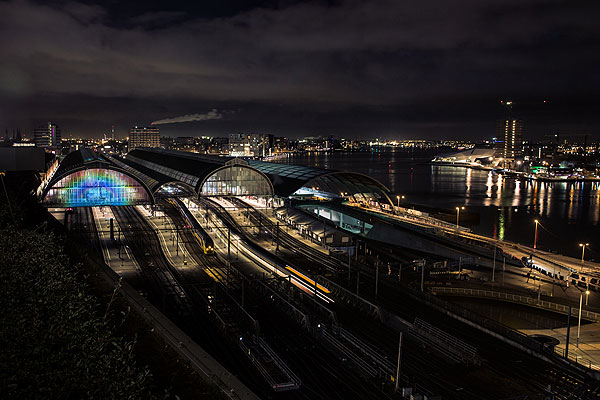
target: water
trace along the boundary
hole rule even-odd
[[[589,243],[585,256],[586,260],[600,260],[600,186],[597,182],[575,183],[560,182],[552,183],[518,181],[491,172],[450,166],[434,166],[427,163],[436,154],[431,151],[410,152],[402,151],[366,152],[306,153],[293,155],[279,162],[364,173],[376,179],[388,187],[393,194],[392,199],[396,203],[396,195],[405,195],[407,203],[442,208],[453,213],[456,206],[466,206],[466,212],[479,214],[479,222],[470,226],[475,232],[532,246],[534,237],[534,218],[540,221],[537,247],[580,258],[581,250],[579,243]]]

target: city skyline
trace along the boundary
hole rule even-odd
[[[599,104],[594,92],[599,80],[593,69],[597,64],[599,31],[592,17],[599,6],[592,2],[572,4],[533,0],[524,2],[466,3],[449,10],[441,1],[407,5],[391,2],[207,2],[200,4],[179,1],[121,5],[97,2],[51,2],[12,1],[0,3],[3,61],[0,72],[0,128],[28,132],[46,121],[56,121],[65,133],[93,138],[109,131],[112,124],[121,135],[134,125],[145,126],[162,119],[161,132],[168,136],[224,136],[237,132],[255,132],[291,137],[330,135],[352,138],[370,137],[443,139],[452,138],[479,139],[493,136],[501,98],[520,102],[525,123],[524,138],[535,139],[552,132],[583,133],[598,139],[600,126],[595,114]]]

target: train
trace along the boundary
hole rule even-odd
[[[195,218],[181,200],[177,198],[168,199],[168,202],[175,206],[175,207],[186,222],[192,233],[195,239],[202,249],[205,254],[211,255],[215,253],[214,247],[214,243],[212,239],[200,225]]]
[[[535,270],[551,279],[555,279],[564,282],[568,288],[571,284],[585,290],[591,290],[596,292],[600,292],[600,276],[596,275],[583,274],[576,271],[576,269],[565,266],[559,266],[551,268],[546,265],[538,264],[531,259],[533,258],[523,257],[521,259],[523,266],[531,270]]]

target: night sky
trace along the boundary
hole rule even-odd
[[[64,135],[98,137],[115,125],[118,138],[125,136],[128,127],[162,120],[161,133],[173,136],[201,135],[222,136],[236,132],[259,132],[291,137],[325,135],[356,138],[484,139],[494,136],[495,120],[501,116],[500,99],[516,101],[515,111],[525,120],[525,138],[538,139],[552,132],[590,134],[593,139],[600,139],[600,2],[528,0],[410,1],[211,1],[146,1],[132,2],[0,1],[0,130],[20,128],[25,133],[46,120],[59,123]]]

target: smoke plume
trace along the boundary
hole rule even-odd
[[[224,116],[217,109],[213,109],[208,112],[204,114],[191,114],[158,120],[151,123],[151,125],[157,125],[166,124],[187,122],[220,119]]]

